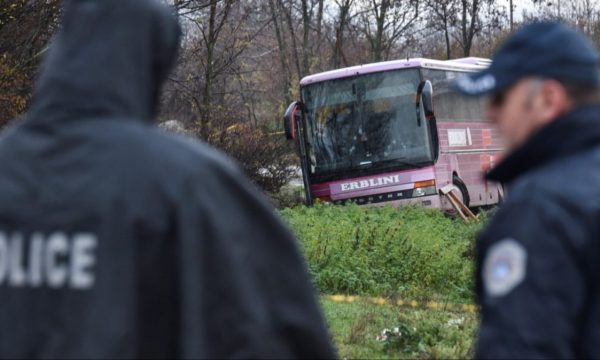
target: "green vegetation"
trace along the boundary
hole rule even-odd
[[[471,313],[450,312],[438,310],[419,310],[409,309],[388,305],[376,305],[365,303],[338,303],[328,300],[322,300],[322,307],[329,324],[330,331],[340,359],[373,358],[383,359],[390,358],[422,358],[426,359],[437,358],[471,358],[477,322],[476,314]]]
[[[416,207],[397,208],[385,207],[334,206],[326,204],[319,204],[313,207],[300,207],[282,210],[282,214],[297,235],[305,252],[311,273],[318,289],[325,294],[345,294],[399,297],[403,299],[469,303],[473,301],[473,272],[474,238],[481,225],[477,224],[465,224],[460,220],[447,217],[441,211]]]
[[[334,206],[326,204],[318,204],[310,209],[304,206],[282,210],[282,215],[296,233],[304,251],[316,286],[322,294],[343,294],[391,298],[393,304],[399,299],[407,301],[451,303],[473,303],[473,275],[474,239],[482,224],[466,224],[459,220],[444,215],[441,211],[414,207],[399,208],[383,207]],[[417,309],[387,304],[381,305],[361,300],[350,303],[335,302],[322,297],[322,307],[340,358],[470,358],[477,325],[476,313],[435,309]]]

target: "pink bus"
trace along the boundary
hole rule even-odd
[[[481,70],[491,64],[488,59],[470,58],[444,61],[416,58],[363,65],[325,72],[305,77],[300,82],[301,101],[291,103],[283,117],[286,137],[295,140],[299,149],[306,199],[309,205],[316,199],[338,203],[353,201],[360,204],[390,203],[394,205],[418,204],[423,206],[450,209],[451,203],[438,192],[443,187],[453,184],[456,194],[470,207],[496,204],[503,195],[501,185],[484,181],[483,173],[497,161],[502,149],[496,130],[482,119],[484,99],[464,97],[450,89],[451,81],[463,73]]]

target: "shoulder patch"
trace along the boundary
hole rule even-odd
[[[498,242],[490,247],[486,255],[483,263],[482,276],[483,283],[486,294],[493,297],[504,296],[510,292],[525,279],[526,273],[527,253],[524,247],[514,239],[507,238]]]

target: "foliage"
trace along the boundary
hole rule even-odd
[[[291,175],[290,168],[299,163],[292,147],[283,143],[281,135],[267,136],[282,131],[282,113],[289,102],[298,99],[298,83],[301,78],[311,73],[373,61],[390,60],[406,56],[408,50],[411,56],[432,55],[430,36],[422,31],[427,25],[425,20],[429,11],[423,0],[395,1],[336,0],[332,2],[323,0],[171,0],[183,25],[184,35],[178,66],[165,88],[161,116],[163,120],[177,119],[191,129],[194,135],[223,150],[237,159],[249,177],[270,194],[279,194],[279,189],[289,181]],[[453,25],[451,32],[458,32],[459,25]]]
[[[279,192],[282,187],[287,183],[294,173],[294,169],[295,159],[290,156],[289,145],[281,135],[275,138],[263,128],[255,127],[250,124],[241,124],[229,129],[227,136],[219,136],[219,140],[209,139],[209,142],[220,148],[239,161],[242,168],[247,175],[261,188],[265,191],[273,193]]]
[[[291,185],[286,185],[280,188],[280,190],[276,192],[268,192],[267,194],[273,204],[276,208],[281,209],[293,207],[298,206],[305,203],[305,195],[303,186],[297,186],[289,184]]]
[[[185,34],[182,45],[179,63],[165,88],[163,96],[161,119],[177,119],[194,136],[225,152],[237,160],[247,176],[267,193],[278,194],[281,187],[287,184],[293,173],[297,160],[294,156],[294,149],[278,134],[282,109],[276,109],[282,97],[277,96],[277,102],[272,103],[269,98],[274,91],[265,91],[265,85],[269,86],[273,80],[266,71],[268,64],[263,64],[263,59],[254,57],[257,53],[263,53],[262,45],[269,46],[267,36],[270,19],[258,10],[266,2],[256,1],[205,1],[188,0],[174,2]]]
[[[15,0],[0,0],[0,128],[23,113],[30,98],[33,82],[41,59],[41,55],[54,29],[59,13],[58,0],[37,1]]]
[[[359,207],[355,205],[337,206],[321,203],[310,208],[303,206],[285,209],[281,213],[298,236],[307,259],[315,284],[322,293],[345,293],[357,295],[385,296],[407,300],[472,303],[474,239],[482,224],[465,224],[460,220],[448,217],[438,210],[415,207],[394,208],[390,207]],[[470,358],[478,322],[476,314],[437,309],[416,309],[385,304],[373,304],[360,299],[351,303],[339,303],[323,298],[322,307],[340,358],[422,358],[427,359],[450,358]],[[480,216],[484,223],[487,216],[483,211]]]
[[[178,120],[194,135],[236,157],[249,176],[266,191],[274,193],[289,180],[290,165],[299,165],[293,148],[285,143],[275,134],[282,130],[282,114],[289,102],[299,98],[299,80],[308,74],[380,60],[393,60],[409,56],[441,58],[469,55],[487,57],[510,31],[505,2],[496,0],[333,0],[162,0],[174,7],[184,31],[178,64],[163,91],[160,120]],[[24,112],[31,97],[32,84],[49,39],[55,29],[60,10],[58,0],[0,0],[0,127]],[[530,12],[519,17],[520,8],[512,7],[508,13],[516,12],[516,23],[548,18],[559,18],[579,28],[600,44],[600,12],[595,1],[574,0],[568,3],[532,1],[537,4]],[[244,129],[243,133],[231,131],[232,126]]]
[[[10,64],[7,56],[4,55],[0,57],[0,110],[1,114],[0,115],[1,121],[5,122],[16,117],[25,110],[26,103],[28,98],[26,92],[25,94],[13,90],[19,88],[27,81],[24,74],[12,64]]]
[[[439,310],[418,310],[401,308],[389,305],[376,305],[365,303],[338,303],[327,300],[323,300],[321,304],[332,336],[340,358],[367,358],[390,359],[404,358],[413,359],[417,358],[432,359],[453,359],[472,358],[472,349],[477,327],[477,318],[475,314],[451,312]]]
[[[478,224],[465,224],[458,220],[446,217],[441,211],[416,207],[395,208],[389,207],[364,208],[355,205],[341,206],[319,204],[313,207],[299,207],[283,210],[282,214],[296,233],[305,252],[311,273],[319,290],[324,293],[342,293],[363,295],[396,296],[405,299],[468,302],[473,301],[473,246],[475,235],[480,228]]]
[[[300,194],[301,189],[287,185],[289,181],[296,173],[297,169],[294,165],[295,159],[290,156],[290,145],[281,136],[274,139],[272,134],[267,129],[256,127],[247,123],[239,123],[228,126],[210,127],[209,136],[205,141],[236,159],[244,172],[253,182],[271,196],[274,206],[283,207],[297,205],[302,198]],[[159,127],[166,131],[182,135],[199,137],[197,127],[187,127],[182,122],[175,120],[168,120],[160,123]],[[227,124],[226,119],[219,124]]]

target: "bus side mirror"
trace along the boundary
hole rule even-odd
[[[285,112],[284,117],[284,129],[285,135],[288,140],[294,140],[296,137],[296,123],[301,115],[302,107],[302,103],[298,101],[293,101],[288,107]]]
[[[416,102],[416,106],[418,125],[421,126],[421,104],[423,107],[424,113],[427,120],[431,120],[434,116],[433,97],[433,89],[432,84],[429,80],[425,80],[420,83],[417,90]]]
[[[433,148],[433,153],[434,161],[437,161],[439,154],[439,140],[437,127],[433,104],[433,91],[432,84],[428,79],[419,84],[417,95],[417,114],[418,124],[420,127],[421,121],[421,105],[429,127]]]

